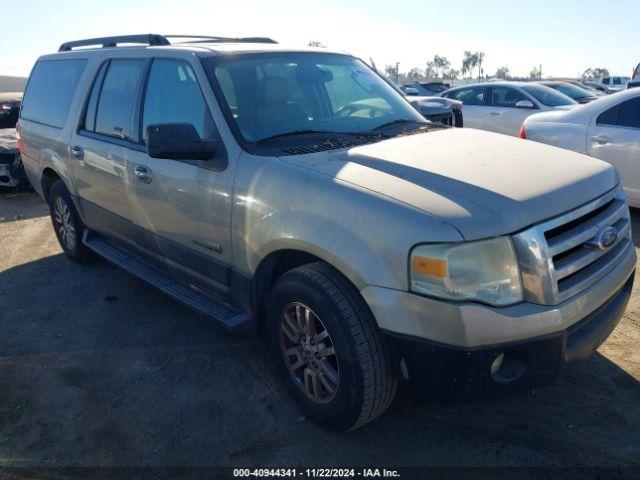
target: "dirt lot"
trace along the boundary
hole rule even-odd
[[[302,419],[295,407],[282,393],[265,357],[265,348],[261,340],[233,336],[104,260],[83,268],[65,258],[56,242],[45,205],[33,193],[0,192],[0,466],[183,466],[348,465],[399,466],[640,466],[640,306],[637,281],[626,316],[608,342],[586,362],[572,367],[563,380],[552,386],[516,396],[466,404],[448,405],[419,401],[406,394],[400,395],[388,413],[376,422],[351,434],[329,433]],[[640,249],[640,211],[633,211],[636,250]]]

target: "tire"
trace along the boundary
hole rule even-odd
[[[267,330],[269,349],[283,383],[306,417],[327,429],[341,431],[354,430],[382,415],[392,403],[398,388],[398,375],[393,366],[390,352],[370,310],[354,286],[336,270],[324,263],[313,263],[290,270],[278,279],[270,295],[267,310]],[[304,322],[297,322],[297,336],[293,326],[299,318],[309,318],[312,325],[305,336]],[[317,384],[314,390],[314,376]],[[307,361],[303,367],[298,366]]]
[[[61,180],[57,180],[50,185],[48,198],[50,213],[54,229],[60,245],[66,255],[71,259],[79,263],[88,263],[93,257],[92,253],[82,242],[82,237],[85,227],[79,216],[70,194],[65,185]]]

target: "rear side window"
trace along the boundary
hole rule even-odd
[[[620,105],[620,109],[618,119],[618,125],[624,127],[636,128],[640,128],[640,97],[628,100]]]
[[[63,128],[69,113],[70,106],[80,78],[88,61],[81,59],[64,60],[39,61],[35,66],[29,80],[23,101],[21,113],[21,118],[37,122],[58,128]]]
[[[621,106],[617,105],[616,106],[607,110],[599,115],[596,122],[599,125],[616,125],[617,123],[618,113]]]
[[[213,120],[200,89],[194,71],[188,63],[182,61],[161,59],[153,61],[147,85],[143,111],[142,134],[145,141],[148,126],[154,124],[181,123],[188,123],[193,125],[202,139],[212,139],[216,138]]]
[[[100,89],[95,120],[95,133],[117,138],[123,140],[129,140],[131,136],[131,121],[134,102],[140,78],[145,66],[145,61],[136,59],[112,60],[109,64]],[[87,128],[93,125],[89,117],[84,123]],[[90,100],[87,113],[91,114],[91,98]],[[96,83],[98,86],[100,77]]]

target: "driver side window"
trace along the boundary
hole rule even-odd
[[[153,124],[188,123],[193,125],[203,140],[216,140],[218,136],[211,114],[202,94],[194,72],[190,65],[185,61],[166,59],[156,59],[152,64],[145,95],[142,120],[142,137],[146,143],[147,127]]]
[[[512,88],[508,87],[492,87],[492,103],[494,107],[509,108],[516,108],[516,104],[521,101],[528,100],[528,98],[520,92]]]

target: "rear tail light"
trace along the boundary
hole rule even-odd
[[[16,136],[17,140],[18,148],[21,154],[23,153],[23,143],[20,132],[20,127],[18,122],[16,125]]]
[[[525,124],[523,123],[520,129],[519,133],[519,137],[522,139],[526,139],[526,135]]]

